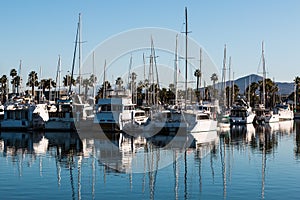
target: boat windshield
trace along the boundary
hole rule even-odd
[[[201,106],[203,105],[199,106],[198,105],[198,109],[202,111],[208,111],[209,110],[207,106]]]
[[[143,112],[137,112],[136,114],[135,112],[135,117],[144,117],[145,115],[145,113]]]
[[[204,120],[209,119],[209,116],[207,115],[198,115],[197,118],[199,120]]]
[[[121,105],[109,104],[104,104],[106,105],[101,105],[101,107],[99,107],[98,111],[101,112],[117,111],[121,111],[122,110],[122,106]]]

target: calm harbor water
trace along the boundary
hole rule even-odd
[[[0,132],[0,196],[6,199],[121,199],[217,199],[298,199],[300,188],[299,182],[300,178],[300,121],[288,121],[259,127],[247,126],[235,127],[231,129],[185,137],[169,138],[160,137],[150,140],[143,138],[133,138],[121,134],[108,138],[102,134],[43,132],[38,133],[6,132]],[[188,143],[188,149],[184,150]]]

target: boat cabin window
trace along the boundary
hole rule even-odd
[[[197,118],[198,120],[202,120],[209,119],[209,116],[207,115],[198,115]]]
[[[122,109],[121,105],[110,104],[106,104],[104,105],[100,105],[102,106],[98,108],[98,112],[102,112],[117,111],[121,111]]]
[[[132,105],[128,106],[124,106],[124,110],[134,110],[134,106]]]
[[[145,113],[141,112],[137,112],[136,114],[135,112],[135,117],[141,117],[145,116]]]
[[[199,106],[198,109],[204,111],[208,111],[208,107],[206,106]]]

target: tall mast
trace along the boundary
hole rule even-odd
[[[222,88],[223,90],[223,94],[224,108],[228,107],[227,106],[226,101],[226,43],[224,47],[224,51],[223,66],[223,73],[222,80],[223,88]]]
[[[185,52],[185,111],[187,107],[186,103],[187,104],[188,91],[187,90],[187,73],[188,75],[187,69],[188,71],[188,66],[186,65],[188,65],[187,61],[188,51],[187,52],[188,46],[188,28],[187,13],[187,7],[185,7],[185,47],[186,45]]]
[[[134,98],[133,87],[133,79],[131,70],[132,66],[132,54],[130,58],[128,77],[128,86],[130,83],[130,89],[132,102],[134,102]]]
[[[61,59],[59,54],[59,56],[57,68],[56,80],[56,84],[58,85],[58,94],[56,89],[57,87],[55,87],[55,97],[59,99],[60,95],[60,82],[61,76],[60,78],[61,74]]]
[[[174,79],[175,93],[175,100],[174,104],[177,105],[177,91],[178,87],[177,89],[178,77],[178,51],[177,53],[178,49],[178,34],[176,34],[176,38],[175,53],[175,75]]]
[[[153,39],[151,36],[151,46],[153,54],[153,63],[155,67],[156,76],[157,86],[158,90],[160,88],[159,81],[158,70],[156,61],[156,57],[154,45]],[[157,91],[154,89],[155,93],[155,98],[156,104],[158,104],[158,100],[159,94],[155,92]],[[159,93],[159,90],[158,91]]]
[[[39,70],[39,75],[41,81],[42,79],[42,67],[40,65]],[[43,94],[41,93],[43,92],[40,92],[40,96],[41,98]]]
[[[152,47],[151,50],[150,56],[149,69],[149,74],[148,76],[150,89],[152,86],[152,90],[150,94],[149,95],[149,99],[148,97],[149,103],[149,104],[153,104],[153,87],[154,83],[153,72],[153,60]]]
[[[82,82],[81,71],[81,13],[79,13],[79,20],[78,25],[79,33],[78,31],[79,37],[78,35],[79,55],[79,96],[80,94]]]
[[[235,84],[234,77],[234,73],[233,71],[232,84],[232,96],[233,100],[232,98],[232,104],[234,102],[235,90]]]
[[[199,68],[200,72],[199,81],[199,89],[200,91],[201,90],[201,86],[202,76],[202,48],[200,48],[200,63]],[[201,96],[201,92],[199,91],[200,99],[201,100],[202,99]]]
[[[75,60],[77,47],[78,42],[79,28],[79,21],[78,23],[76,35],[75,42],[75,46],[73,56],[72,66],[71,75],[71,79],[70,81],[68,95],[72,94],[71,93],[71,90],[72,82],[74,75]]]
[[[92,63],[93,67],[93,98],[95,101],[95,95],[96,97],[95,92],[95,86],[96,82],[95,69],[95,53],[93,50],[93,65]]]
[[[104,69],[103,84],[103,99],[106,98],[106,59],[104,65]]]
[[[19,85],[20,89],[17,90],[19,91],[17,92],[22,93],[22,77],[21,73],[22,65],[22,60],[20,60],[19,69],[19,75],[20,81]]]
[[[262,42],[262,57],[263,71],[263,103],[264,107],[266,105],[265,96],[265,84],[266,74],[265,65],[264,50],[264,42]]]
[[[249,107],[250,105],[251,99],[250,101],[251,97],[250,95],[251,89],[250,91],[251,81],[251,75],[249,76],[249,80],[248,93],[248,97]]]
[[[142,81],[145,81],[146,77],[146,69],[145,60],[145,56],[143,52],[143,71],[144,69],[143,74],[144,80]]]
[[[232,87],[231,84],[232,86],[231,81],[231,75],[230,77],[231,73],[231,55],[229,58],[229,69],[228,69],[229,71],[228,76],[229,74],[228,80],[229,78],[229,88],[228,92],[229,90],[228,99],[228,107],[231,107],[231,89],[230,88]]]
[[[143,58],[144,72],[144,87],[146,88],[145,97],[145,103],[148,104],[148,88],[145,87],[147,87],[146,84],[146,65],[145,56],[143,52]],[[148,82],[149,84],[149,79]]]

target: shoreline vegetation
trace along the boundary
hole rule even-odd
[[[51,78],[43,79],[39,79],[37,72],[33,71],[30,72],[25,82],[26,88],[23,88],[23,80],[16,69],[11,69],[10,75],[2,75],[0,78],[0,100],[2,105],[6,103],[12,96],[23,96],[29,98],[35,102],[54,101],[62,95],[68,95],[68,89],[70,85],[76,90],[81,87],[80,95],[86,101],[91,98],[96,104],[99,99],[103,98],[105,92],[116,89],[121,90],[130,89],[133,101],[137,106],[148,105],[152,103],[149,98],[149,94],[156,93],[159,104],[166,105],[170,105],[175,104],[175,92],[176,88],[174,83],[170,83],[167,89],[164,87],[160,88],[158,84],[154,83],[150,84],[148,80],[136,82],[137,73],[132,72],[130,82],[126,85],[120,76],[112,83],[106,80],[101,86],[96,89],[97,81],[97,77],[93,73],[90,77],[84,78],[79,76],[75,79],[68,74],[64,76],[61,82]],[[225,102],[227,107],[231,107],[234,102],[239,98],[244,97],[250,98],[250,103],[251,107],[260,103],[260,99],[262,98],[263,84],[258,75],[250,75],[245,77],[240,80],[230,80],[226,81],[226,100],[223,101],[222,83],[216,73],[213,73],[210,78],[213,84],[203,87],[199,87],[199,79],[201,79],[201,72],[197,69],[194,73],[194,79],[197,84],[195,88],[187,87],[187,93],[183,90],[177,90],[178,99],[183,99],[187,98],[190,102],[209,101],[218,98],[221,104]],[[300,111],[299,95],[300,91],[300,77],[297,75],[293,81],[294,90],[287,94],[282,94],[277,83],[268,78],[265,80],[265,91],[266,107],[271,108],[280,103],[286,103],[292,105],[295,110]],[[256,76],[255,81],[251,81],[251,77]],[[73,91],[71,93],[77,93]]]

